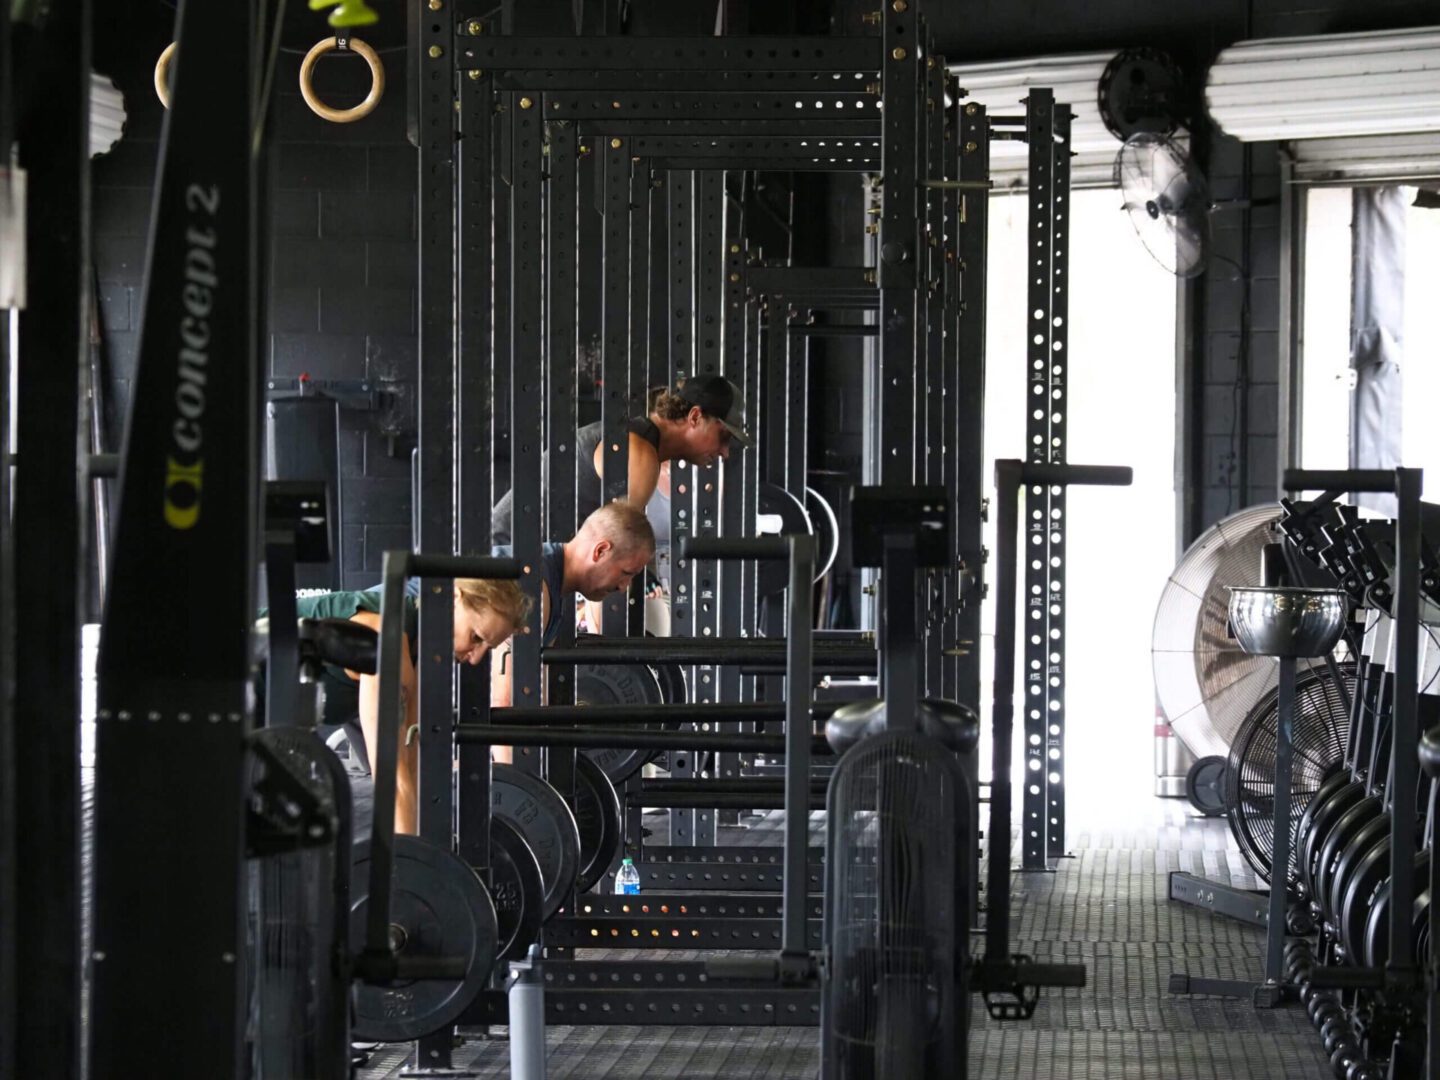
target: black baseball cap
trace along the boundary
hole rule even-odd
[[[745,407],[742,392],[733,382],[719,375],[697,375],[689,378],[679,385],[676,392],[677,396],[692,405],[700,408],[704,414],[719,420],[741,446],[750,447],[753,441],[744,426]]]

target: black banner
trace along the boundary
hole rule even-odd
[[[247,632],[253,616],[252,565],[257,450],[255,442],[257,377],[251,127],[250,4],[181,5],[179,45],[170,68],[172,106],[162,134],[159,177],[149,240],[139,347],[121,480],[121,494],[99,669],[104,695],[119,703],[129,689],[179,677],[211,681],[240,680],[247,665]]]
[[[139,352],[121,476],[121,493],[99,660],[96,755],[95,910],[92,947],[91,1076],[98,1080],[145,1075],[201,1075],[218,1080],[243,1076],[245,996],[244,824],[246,692],[253,596],[258,470],[255,194],[252,124],[254,1],[182,0],[149,242]]]

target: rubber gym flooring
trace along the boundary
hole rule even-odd
[[[1072,853],[1054,874],[1014,874],[1011,909],[1017,914],[1014,948],[1041,960],[1085,963],[1089,982],[1084,989],[1044,992],[1030,1022],[993,1023],[976,1003],[977,1026],[971,1038],[971,1077],[1109,1080],[1317,1080],[1331,1075],[1319,1039],[1298,1004],[1266,1012],[1241,1001],[1171,996],[1166,990],[1171,971],[1234,978],[1258,978],[1263,950],[1261,932],[1166,901],[1168,871],[1181,870],[1250,887],[1256,884],[1222,820],[1195,820],[1183,800],[1154,800],[1119,828],[1085,827],[1071,818]],[[622,1027],[551,1027],[548,1035],[551,1080],[811,1078],[818,1074],[817,1028]],[[473,1067],[481,1077],[508,1077],[508,1044],[501,1038],[470,1037],[455,1052],[454,1065]],[[400,1076],[410,1047],[379,1047],[359,1075],[370,1080]],[[777,814],[744,831],[722,836],[722,844],[779,843]],[[627,954],[609,953],[589,957],[617,959]],[[659,815],[647,827],[664,830]]]

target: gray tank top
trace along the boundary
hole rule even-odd
[[[670,590],[671,568],[671,498],[658,488],[646,506],[645,512],[655,534],[655,556],[652,566],[655,577],[668,594]]]
[[[600,480],[593,467],[593,456],[602,436],[602,425],[599,420],[578,429],[575,447],[577,464],[577,526],[602,505],[603,495]],[[507,492],[492,510],[492,543],[496,545],[511,544],[513,537],[513,492]],[[659,451],[660,430],[648,417],[627,419],[627,430],[651,443]],[[549,452],[545,452],[543,474],[548,474]]]

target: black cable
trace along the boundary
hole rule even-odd
[[[288,0],[278,0],[275,13],[274,24],[268,54],[264,63],[264,73],[262,77],[258,98],[254,105],[254,129],[252,135],[252,153],[258,154],[263,143],[265,126],[270,111],[268,105],[280,48],[279,39]]]

